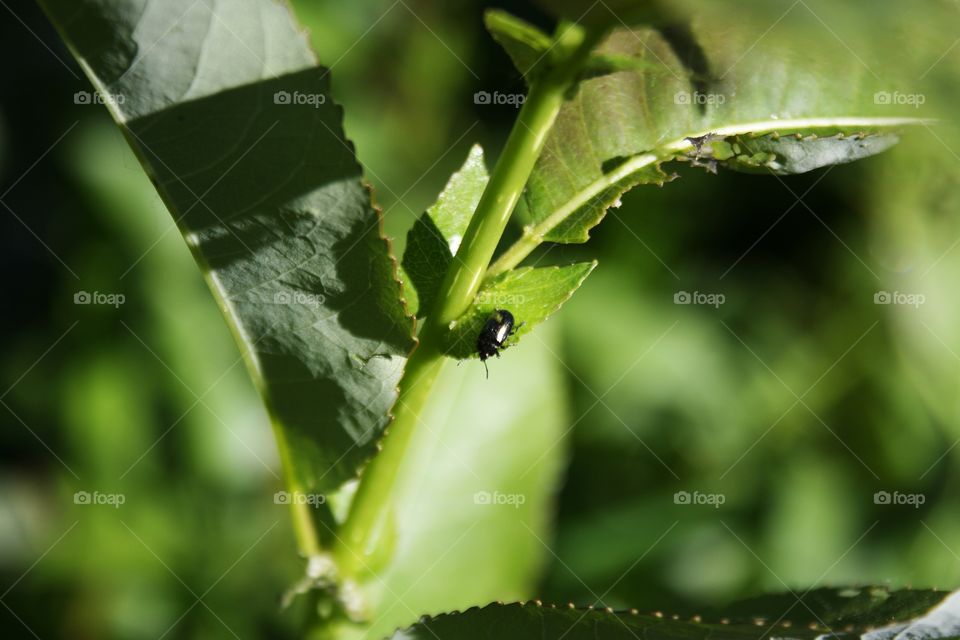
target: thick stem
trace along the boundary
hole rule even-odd
[[[392,546],[389,538],[393,530],[393,502],[391,497],[401,465],[415,432],[421,410],[424,406],[444,361],[439,336],[433,336],[429,324],[421,334],[420,343],[408,360],[400,386],[398,399],[394,409],[394,419],[384,439],[382,448],[364,471],[348,517],[342,526],[334,552],[336,562],[342,577],[354,577],[370,567],[379,551]]]
[[[556,47],[567,55],[554,69],[532,85],[505,147],[462,240],[461,247],[442,284],[439,308],[432,314],[432,321],[443,327],[464,313],[475,297],[506,226],[527,182],[565,99],[565,94],[574,81],[592,47],[593,39],[588,39],[585,31],[574,25],[564,25],[558,34]]]
[[[430,393],[444,362],[442,338],[448,324],[467,310],[475,297],[506,226],[563,103],[567,91],[573,84],[596,39],[576,25],[564,24],[557,31],[553,69],[533,84],[464,236],[456,258],[452,263],[439,290],[436,307],[431,309],[417,348],[411,355],[401,382],[394,418],[381,450],[364,471],[349,514],[343,525],[334,553],[342,578],[354,578],[379,563],[374,560],[393,544],[393,495],[403,462]]]

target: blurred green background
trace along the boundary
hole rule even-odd
[[[960,141],[955,112],[960,65],[956,2],[918,2],[898,35],[877,30],[924,72],[916,79],[927,100],[917,113],[941,122],[916,129],[894,151],[860,163],[782,179],[682,169],[680,179],[660,189],[645,186],[631,192],[585,245],[551,248],[549,261],[598,257],[600,266],[551,324],[563,341],[555,364],[567,392],[556,400],[569,416],[566,473],[557,498],[552,549],[539,587],[529,595],[547,601],[690,610],[765,591],[844,583],[956,587],[960,577],[960,524],[956,509],[960,448],[960,307],[954,275],[960,273]],[[276,614],[280,595],[300,572],[285,509],[272,503],[280,474],[269,425],[222,319],[170,218],[102,107],[75,103],[74,94],[90,88],[38,8],[25,1],[0,8],[5,81],[0,88],[0,258],[4,267],[0,510],[0,613],[6,637],[143,638],[171,637],[295,637],[290,617]],[[522,80],[482,28],[483,2],[442,3],[366,0],[345,3],[293,1],[323,63],[333,66],[334,90],[399,250],[412,218],[429,204],[477,140],[495,158],[517,111],[473,103],[477,90],[523,91]],[[724,294],[720,307],[673,304],[679,291]],[[123,294],[122,306],[75,305],[80,291]],[[77,491],[124,495],[121,506],[74,504]],[[922,506],[875,504],[877,491],[923,495]],[[882,291],[923,295],[920,306],[874,304]],[[722,494],[722,506],[677,504],[675,493]],[[533,5],[512,2],[508,9],[541,25],[550,23]],[[864,0],[846,7],[850,19],[868,20],[875,5]]]

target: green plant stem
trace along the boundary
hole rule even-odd
[[[322,550],[315,523],[313,519],[313,507],[305,502],[294,499],[291,502],[291,515],[294,534],[300,554],[306,558],[320,554]],[[294,476],[289,446],[286,440],[284,429],[274,421],[274,431],[288,492],[292,495],[304,493],[304,489]]]
[[[565,99],[565,94],[575,80],[595,41],[576,25],[563,25],[558,33],[556,48],[561,50],[562,59],[553,69],[532,85],[505,147],[462,240],[460,249],[440,288],[439,306],[430,316],[433,322],[444,326],[464,313],[473,301],[515,206],[519,199]]]
[[[394,409],[394,419],[384,439],[382,448],[362,473],[360,483],[347,519],[344,523],[334,549],[335,560],[342,576],[353,577],[370,569],[384,549],[392,547],[393,517],[392,493],[403,461],[420,419],[420,413],[426,402],[445,359],[443,355],[439,336],[431,336],[428,324],[421,335],[419,344],[408,360],[400,386],[398,399]]]
[[[402,464],[419,422],[421,413],[444,362],[442,338],[448,324],[466,311],[475,297],[506,226],[563,103],[567,92],[575,82],[583,65],[600,34],[589,34],[576,24],[564,23],[556,31],[552,70],[534,82],[462,240],[460,248],[442,283],[437,300],[420,335],[420,343],[409,358],[400,386],[393,422],[379,452],[364,471],[349,514],[342,527],[334,553],[342,578],[353,578],[376,563],[374,559],[392,545],[393,519],[393,494]]]

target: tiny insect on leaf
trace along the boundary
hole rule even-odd
[[[515,326],[514,316],[508,310],[498,309],[493,312],[484,325],[477,339],[477,352],[481,361],[483,361],[488,378],[489,374],[485,360],[494,355],[499,357],[499,353],[508,338],[515,333],[519,326]]]

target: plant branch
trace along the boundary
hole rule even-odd
[[[515,206],[520,197],[562,106],[568,89],[572,86],[595,41],[580,27],[570,24],[561,27],[554,46],[560,50],[561,61],[533,85],[509,137],[500,160],[497,164],[463,238],[460,249],[440,288],[439,306],[431,316],[432,322],[444,326],[464,313],[473,301]]]
[[[349,514],[343,525],[334,553],[342,577],[348,579],[377,566],[379,558],[387,554],[392,546],[394,529],[393,494],[403,461],[435,381],[445,360],[442,339],[448,325],[467,310],[475,297],[515,206],[526,184],[569,90],[573,85],[599,36],[571,23],[560,24],[555,36],[551,70],[533,82],[526,100],[465,233],[459,250],[444,278],[434,307],[428,317],[419,339],[420,343],[409,359],[400,386],[394,419],[380,451],[364,471]]]

